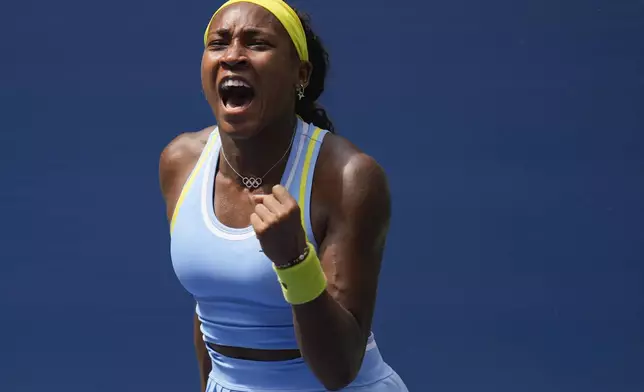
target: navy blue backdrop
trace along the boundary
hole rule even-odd
[[[332,69],[324,101],[340,132],[378,159],[390,174],[394,213],[373,329],[385,356],[415,391],[644,391],[644,251],[644,2],[627,0],[433,1],[299,0],[295,4],[312,13],[314,25],[332,53]],[[201,129],[214,121],[199,88],[203,28],[220,2],[164,0],[154,2],[117,0],[109,2],[24,0],[3,3],[0,18],[0,392],[67,391],[198,391],[198,376],[191,342],[193,302],[174,277],[168,252],[168,230],[157,178],[158,157],[164,145],[180,132]]]

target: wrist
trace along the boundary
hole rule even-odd
[[[284,263],[279,263],[281,264],[274,263],[276,269],[284,269],[292,267],[304,261],[309,254],[311,249],[308,242],[306,245],[298,256]]]
[[[279,282],[281,284],[284,297],[287,302],[293,305],[303,304],[312,301],[318,297],[326,290],[327,284],[326,277],[322,269],[320,261],[312,244],[307,243],[308,250],[303,260],[287,268],[278,268],[275,264],[273,267]]]

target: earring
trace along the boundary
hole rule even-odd
[[[296,90],[297,90],[298,98],[300,100],[305,97],[304,93],[304,89],[306,88],[302,85],[299,85]]]

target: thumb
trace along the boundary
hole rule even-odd
[[[267,195],[253,194],[251,193],[247,191],[247,192],[249,199],[253,205],[253,206],[263,203],[263,201],[266,196]]]

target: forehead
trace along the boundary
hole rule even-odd
[[[230,30],[230,31],[251,29],[271,32],[277,35],[287,34],[285,30],[277,18],[271,12],[260,6],[252,3],[242,2],[238,2],[230,5],[219,11],[213,20],[210,29],[211,33],[218,30]]]

